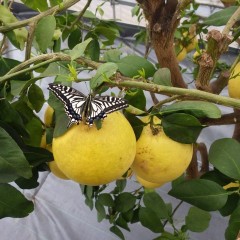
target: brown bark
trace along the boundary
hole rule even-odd
[[[179,65],[175,54],[174,45],[174,33],[177,26],[180,20],[179,16],[180,12],[179,7],[180,5],[177,0],[166,1],[164,0],[138,0],[139,3],[143,10],[146,20],[148,21],[150,38],[151,42],[156,54],[160,67],[164,67],[169,68],[171,73],[171,77],[172,85],[176,87],[187,88],[187,86],[183,79],[178,65]]]
[[[199,175],[198,170],[197,154],[197,147],[198,146],[194,145],[193,150],[193,154],[192,159],[188,167],[186,173],[187,171],[187,179],[194,179],[198,178]]]

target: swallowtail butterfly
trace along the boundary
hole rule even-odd
[[[87,96],[75,89],[64,85],[51,83],[48,88],[50,90],[55,94],[57,98],[61,100],[64,104],[64,108],[70,120],[68,127],[74,123],[78,124],[82,121],[91,126],[92,126],[95,119],[103,119],[107,116],[106,114],[128,107],[128,103],[125,99],[109,96],[96,96],[94,97],[90,94]]]

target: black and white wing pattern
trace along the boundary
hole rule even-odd
[[[68,126],[74,123],[80,124],[78,123],[82,121],[91,126],[95,119],[103,119],[107,116],[106,114],[128,107],[127,100],[110,96],[106,96],[102,97],[103,96],[94,97],[90,94],[86,96],[80,92],[73,88],[69,87],[59,84],[49,84],[49,89],[64,103],[64,107],[65,111],[70,119]]]

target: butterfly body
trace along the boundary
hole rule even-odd
[[[109,113],[128,107],[127,101],[125,99],[108,96],[100,96],[94,97],[90,94],[87,96],[75,89],[70,87],[59,84],[54,84],[50,84],[48,89],[52,91],[56,96],[59,99],[63,102],[65,111],[70,119],[68,127],[75,123],[78,124],[82,121],[87,124],[91,126],[95,119],[104,119],[107,115]]]

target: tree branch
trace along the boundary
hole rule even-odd
[[[232,42],[232,37],[228,35],[232,27],[240,18],[240,6],[234,13],[230,19],[229,20],[222,32],[222,33],[217,30],[211,30],[208,35],[208,42],[207,51],[202,54],[198,62],[200,67],[199,70],[198,75],[196,79],[196,85],[197,89],[199,89],[210,92],[217,92],[222,89],[217,89],[216,84],[212,85],[213,90],[209,84],[216,66],[216,64],[218,60],[222,53],[226,52],[230,43]],[[226,84],[226,79],[225,77],[221,77],[220,79],[219,77],[217,84],[223,85]],[[224,81],[221,84],[220,81]]]
[[[68,0],[61,3],[63,4],[57,5],[39,14],[38,15],[28,19],[12,23],[7,24],[9,25],[2,26],[0,27],[0,31],[1,33],[5,33],[15,29],[29,25],[32,22],[38,21],[42,18],[49,15],[54,15],[69,8],[70,7],[80,1],[81,0]]]

